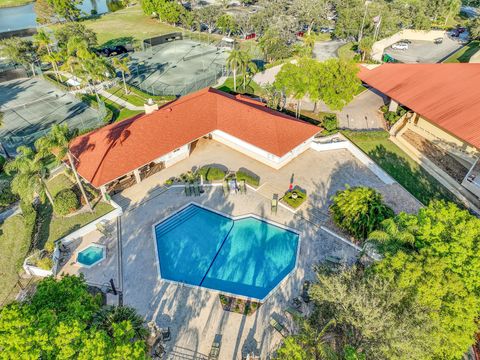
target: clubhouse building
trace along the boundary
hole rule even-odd
[[[212,88],[207,88],[178,99],[163,106],[159,109],[146,106],[146,114],[106,126],[73,139],[69,146],[78,174],[86,181],[95,187],[100,189],[104,197],[109,193],[116,192],[140,182],[145,178],[188,157],[194,151],[197,140],[205,137],[215,140],[275,169],[279,169],[310,147],[311,142],[322,129],[266,107],[264,103],[240,95],[234,96]]]

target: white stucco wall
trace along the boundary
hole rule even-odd
[[[237,138],[220,130],[216,130],[212,132],[212,138],[217,141],[234,149],[235,150],[240,152],[275,169],[278,169],[282,167],[297,156],[309,148],[312,141],[313,137],[307,140],[282,157],[279,157],[270,153],[251,144]]]

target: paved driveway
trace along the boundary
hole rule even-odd
[[[337,52],[338,48],[346,43],[338,40],[331,40],[333,41],[320,42],[316,42],[313,49],[313,53],[315,58],[319,61],[324,61],[331,58],[338,58]]]
[[[386,97],[382,94],[374,90],[367,89],[353,100],[337,114],[340,128],[345,128],[357,130],[364,129],[384,129],[384,124],[381,115],[378,111],[379,108],[386,103]]]
[[[466,39],[467,34],[463,33],[461,38],[453,38],[448,36],[444,36],[442,44],[435,44],[431,41],[412,41],[408,50],[396,50],[389,47],[384,50],[384,53],[388,54],[397,60],[404,63],[436,63],[441,61],[462,47]]]

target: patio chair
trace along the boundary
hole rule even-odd
[[[200,196],[200,191],[197,183],[194,183],[193,186],[193,188],[195,196]]]
[[[329,255],[326,257],[326,261],[334,265],[341,265],[342,263],[342,258],[337,256]]]
[[[276,319],[271,318],[269,323],[276,331],[280,333],[283,337],[288,336],[288,332],[286,328],[281,324],[275,320]]]
[[[170,328],[168,327],[164,328],[161,328],[160,331],[161,337],[163,341],[169,341],[171,338]]]
[[[304,316],[304,314],[302,312],[295,308],[291,307],[287,307],[285,310],[285,313],[290,314],[294,319],[297,318],[303,318]]]
[[[225,180],[223,182],[223,191],[225,196],[227,196],[229,192],[229,187],[228,182],[229,181]]]
[[[309,290],[311,283],[310,281],[306,280],[305,280],[303,284],[302,292],[301,296],[303,300],[305,303],[309,303],[311,299],[310,300]]]
[[[301,309],[302,305],[302,302],[300,298],[299,297],[295,297],[292,301],[293,306],[297,309]]]
[[[185,195],[187,196],[191,196],[191,189],[189,184],[186,184],[185,187]]]
[[[277,214],[278,206],[278,194],[274,194],[273,197],[271,204],[271,213],[273,214]]]
[[[240,193],[242,194],[246,194],[247,189],[246,188],[246,184],[244,179],[243,179],[239,181],[239,185]]]
[[[214,360],[219,359],[220,349],[221,344],[220,341],[214,340],[214,341],[211,348],[208,359],[210,360]]]

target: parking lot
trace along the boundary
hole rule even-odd
[[[407,50],[398,50],[394,49],[390,46],[384,50],[384,54],[387,54],[396,60],[403,63],[435,63],[440,62],[454,52],[461,48],[464,44],[468,35],[464,32],[459,38],[455,38],[445,35],[441,44],[436,44],[432,41],[427,41],[413,40],[410,42]]]

